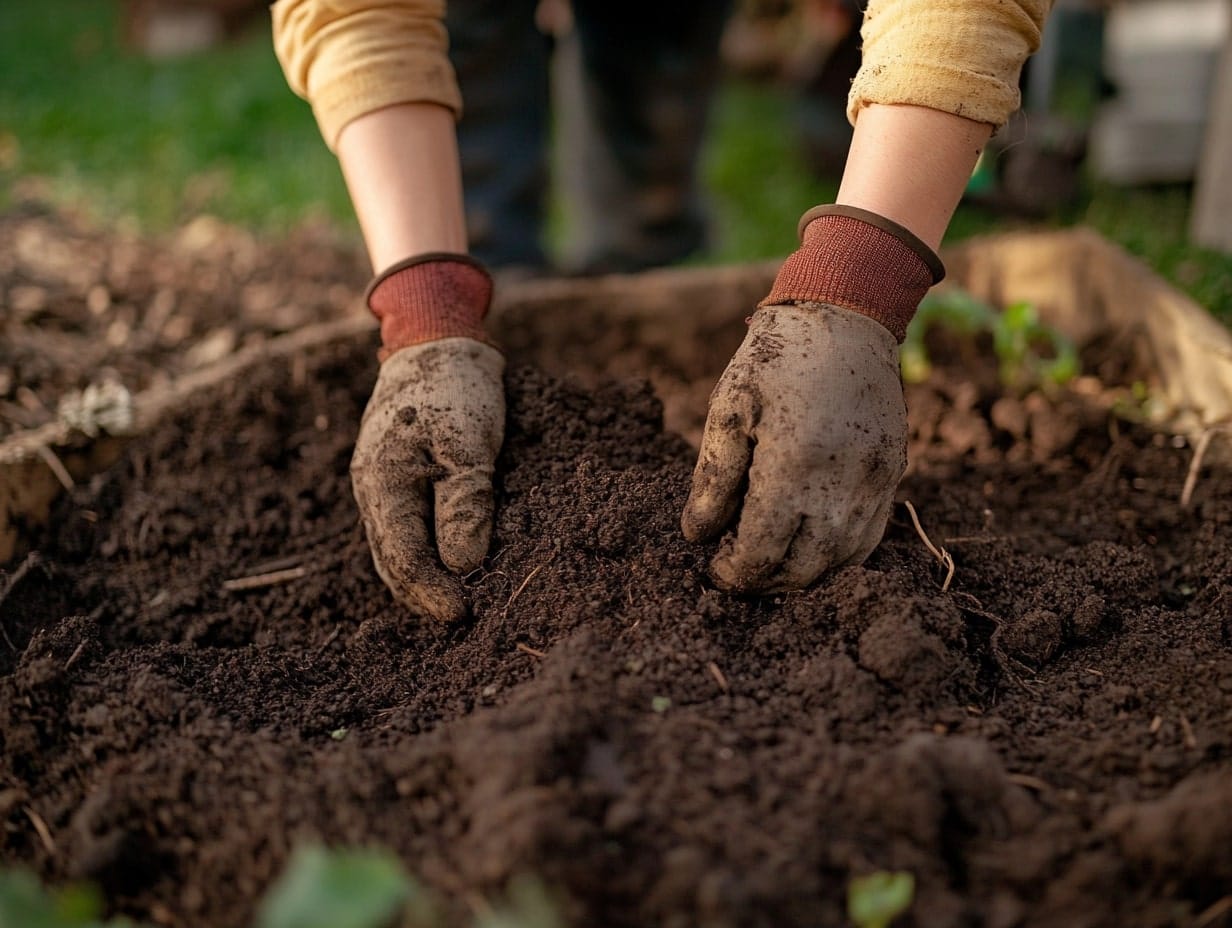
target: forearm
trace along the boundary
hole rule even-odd
[[[981,151],[994,129],[1004,123],[1020,103],[1018,84],[1023,63],[1039,46],[1041,31],[1053,0],[870,0],[863,25],[864,59],[849,96],[849,115],[856,128],[837,202],[869,210],[905,226],[931,248],[938,247]]]
[[[993,126],[919,106],[873,104],[862,110],[854,130],[851,147],[836,202],[874,212],[904,226],[934,250],[938,248],[983,147],[991,133]]]
[[[338,138],[337,153],[375,272],[379,272],[408,257],[433,252],[466,253],[467,245],[460,166],[452,112],[434,104],[414,103],[387,107],[356,118],[346,125]]]

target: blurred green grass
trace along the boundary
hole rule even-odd
[[[121,47],[116,0],[2,0],[0,12],[0,209],[21,197],[38,196],[102,222],[126,221],[155,234],[204,211],[273,236],[304,222],[326,221],[355,242],[359,240],[336,161],[321,142],[308,106],[289,92],[271,49],[268,23],[258,23],[248,34],[216,50],[171,61],[150,61]],[[808,206],[833,199],[837,184],[812,177],[798,151],[790,98],[774,88],[729,82],[717,101],[704,159],[704,177],[713,199],[716,236],[707,264],[783,256],[794,248],[796,218]],[[1232,321],[1232,258],[1187,244],[1189,193],[1185,187],[1124,189],[1095,185],[1050,225],[1088,223],[1137,254],[1224,319]],[[974,206],[963,205],[951,226],[950,241],[1007,227],[1007,222]]]
[[[149,61],[120,47],[117,3],[111,0],[5,0],[0,5],[0,169],[6,198],[30,189],[105,221],[128,216],[150,231],[162,230],[196,213],[207,212],[266,231],[280,231],[311,216],[349,223],[350,210],[335,161],[322,145],[307,105],[290,94],[272,53],[267,26],[217,50],[168,62]]]

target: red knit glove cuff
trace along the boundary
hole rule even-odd
[[[848,206],[830,205],[813,208],[803,216],[800,223],[802,246],[783,263],[770,293],[758,307],[807,302],[823,303],[859,312],[881,323],[901,343],[916,309],[930,287],[944,278],[944,267],[935,253],[909,230],[874,213]]]
[[[402,348],[450,337],[467,337],[486,342],[483,321],[491,302],[493,287],[492,279],[480,262],[465,254],[431,253],[414,257],[395,264],[378,275],[369,286],[366,295],[366,303],[380,322],[382,348],[379,355],[381,360]]]

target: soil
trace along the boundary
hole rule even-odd
[[[361,256],[325,228],[305,225],[285,240],[269,243],[205,215],[160,240],[145,237],[130,228],[103,228],[32,200],[0,213],[0,393],[0,436],[50,422],[63,395],[99,382],[117,381],[134,393],[208,363],[256,341],[356,310],[367,270]]]
[[[1232,881],[1232,470],[1203,467],[1189,509],[1178,503],[1192,455],[1183,443],[1119,421],[1084,392],[1003,397],[990,366],[961,360],[909,392],[913,464],[899,491],[958,564],[951,585],[900,506],[874,556],[801,592],[760,599],[716,591],[705,569],[715,548],[686,544],[677,526],[695,452],[663,424],[660,399],[636,381],[592,385],[511,363],[507,439],[499,466],[497,528],[488,564],[467,578],[473,619],[456,628],[419,623],[394,604],[372,569],[349,489],[347,466],[360,413],[375,376],[375,343],[333,345],[228,385],[133,444],[118,466],[64,500],[35,554],[0,579],[0,863],[33,866],[45,880],[94,879],[113,909],[161,925],[242,926],[298,842],[388,846],[445,898],[454,924],[525,872],[549,885],[570,925],[842,926],[849,878],[879,869],[913,871],[917,898],[903,926],[1179,926],[1232,924],[1227,898]],[[558,320],[538,320],[538,350],[550,354]]]

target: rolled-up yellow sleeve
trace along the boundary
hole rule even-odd
[[[445,0],[277,0],[272,7],[274,48],[290,87],[311,104],[325,142],[334,150],[341,130],[351,121],[370,112],[399,103],[428,102],[443,105],[460,115],[462,102],[455,74],[447,55],[448,42],[444,24]]]
[[[1024,62],[1039,47],[1041,32],[1054,0],[870,0],[862,26],[863,60],[848,99],[848,117],[854,125],[861,109],[871,104],[901,104],[927,107],[1000,127],[1020,105],[1019,78]]]

